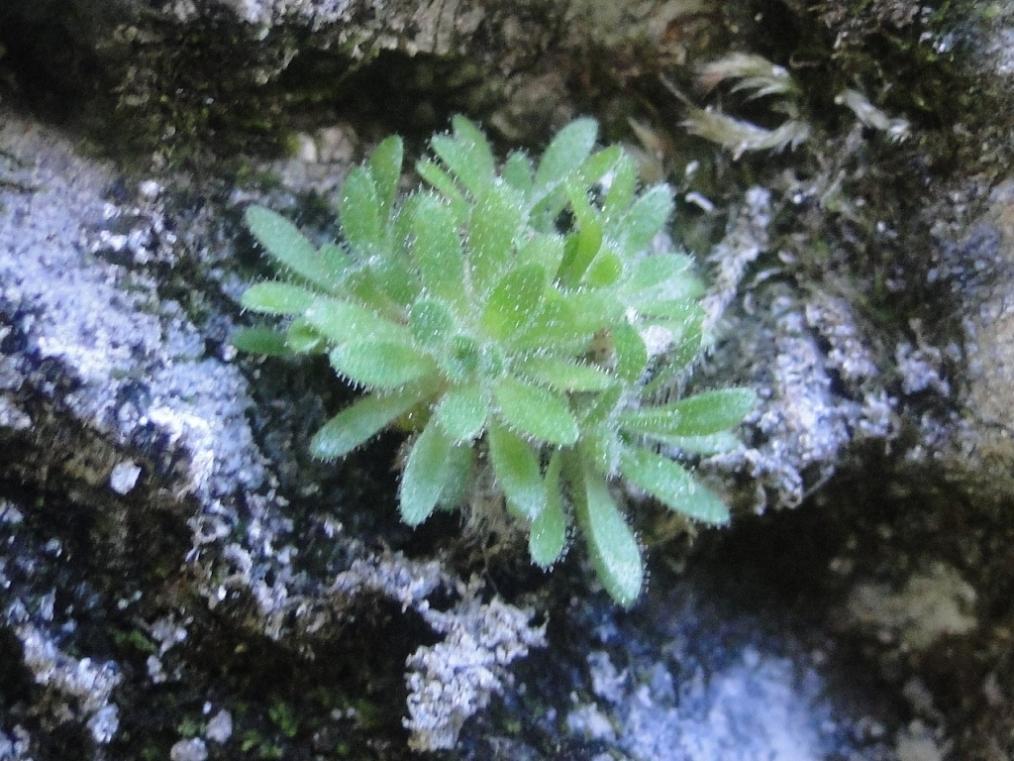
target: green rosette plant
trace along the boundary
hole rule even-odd
[[[323,426],[309,444],[316,458],[340,459],[389,426],[400,425],[414,432],[399,484],[399,511],[406,524],[417,526],[437,509],[488,503],[488,469],[502,508],[528,531],[531,560],[547,569],[563,555],[572,523],[578,525],[603,586],[618,603],[629,606],[639,595],[644,578],[640,546],[615,496],[614,486],[622,480],[687,518],[709,524],[726,524],[730,510],[668,452],[707,453],[736,442],[729,432],[754,405],[754,392],[740,388],[711,391],[657,406],[647,402],[689,365],[701,350],[703,313],[697,302],[704,289],[686,254],[649,250],[673,211],[672,190],[662,183],[639,191],[635,161],[618,146],[596,149],[597,123],[581,118],[561,129],[537,162],[515,150],[499,168],[487,138],[470,120],[457,116],[451,133],[432,137],[432,156],[415,164],[425,188],[399,197],[404,149],[400,138],[390,137],[345,178],[338,205],[342,241],[316,247],[282,216],[256,205],[246,210],[246,225],[278,267],[281,279],[253,284],[241,297],[247,310],[286,318],[284,329],[257,327],[242,330],[233,339],[238,348],[265,354],[325,353],[338,376],[367,392]]]

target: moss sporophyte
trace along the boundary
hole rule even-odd
[[[336,374],[367,392],[322,427],[309,443],[314,456],[327,460],[341,458],[390,425],[415,431],[398,487],[403,521],[417,526],[439,508],[454,509],[488,501],[489,468],[500,507],[528,531],[531,560],[547,569],[564,553],[572,521],[578,525],[603,586],[618,603],[629,606],[639,595],[643,578],[642,552],[610,486],[624,480],[688,519],[719,525],[729,520],[727,505],[666,452],[709,453],[736,442],[729,432],[754,405],[754,393],[742,388],[711,391],[657,406],[647,401],[691,363],[701,348],[703,313],[697,302],[704,289],[688,256],[677,252],[649,253],[649,246],[673,212],[672,190],[665,184],[638,190],[636,164],[619,146],[596,149],[597,123],[580,118],[560,130],[537,162],[515,150],[499,168],[486,137],[470,120],[457,116],[451,133],[432,137],[432,154],[414,166],[426,187],[399,198],[404,146],[397,136],[386,139],[345,179],[339,203],[342,242],[315,247],[285,218],[257,205],[246,210],[246,224],[277,266],[282,279],[253,284],[241,298],[245,309],[287,319],[282,330],[259,326],[242,330],[233,339],[238,348],[264,354],[326,353]]]

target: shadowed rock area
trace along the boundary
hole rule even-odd
[[[734,3],[719,8],[692,2],[408,2],[7,0],[0,12],[0,759],[556,759],[1000,761],[1014,756],[1014,422],[1014,176],[1014,11],[1002,3]],[[631,611],[617,609],[599,587],[578,541],[550,575],[531,568],[516,536],[485,542],[447,513],[412,532],[396,518],[398,435],[388,434],[336,465],[313,461],[306,448],[311,434],[354,395],[319,358],[299,362],[238,355],[228,338],[247,321],[238,294],[269,271],[240,219],[253,201],[283,212],[317,242],[335,239],[334,201],[347,170],[387,133],[402,133],[413,160],[456,111],[483,123],[503,156],[514,144],[538,149],[557,126],[587,113],[638,158],[644,182],[668,181],[678,192],[672,239],[695,255],[710,284],[705,304],[714,345],[675,391],[744,384],[762,399],[743,427],[743,447],[699,461],[697,471],[735,507],[730,529],[697,529],[634,493],[623,495],[649,557],[649,588]],[[747,60],[769,90],[749,96],[728,69]]]

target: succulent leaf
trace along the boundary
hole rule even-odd
[[[464,276],[464,260],[454,212],[447,206],[430,195],[420,199],[416,207],[412,227],[413,238],[412,252],[420,273],[420,277],[423,288],[430,293],[451,302],[461,299]]]
[[[432,393],[432,389],[424,386],[417,386],[403,389],[390,395],[373,395],[365,397],[354,403],[335,416],[316,433],[311,441],[310,450],[315,457],[325,460],[333,460],[343,456],[367,441]]]
[[[531,191],[534,180],[534,169],[530,158],[522,151],[514,151],[509,155],[502,168],[502,177],[509,184],[526,195]]]
[[[384,234],[381,200],[370,172],[366,167],[357,167],[349,172],[342,187],[339,208],[339,216],[345,237],[360,256],[365,256],[382,248]]]
[[[616,505],[603,478],[579,462],[570,468],[576,513],[598,576],[605,589],[618,604],[626,607],[632,605],[639,595],[643,580],[643,569],[640,551],[635,537]]]
[[[257,353],[272,356],[285,356],[292,353],[286,343],[285,334],[270,328],[261,326],[242,328],[236,331],[232,337],[231,342],[234,347],[244,352]]]
[[[594,119],[582,118],[572,122],[559,131],[544,152],[535,175],[534,184],[536,188],[545,188],[563,181],[570,173],[579,168],[591,152],[597,138],[598,126]]]
[[[434,372],[434,364],[428,357],[403,344],[381,341],[377,342],[362,341],[345,344],[332,350],[328,356],[334,369],[352,381],[375,389],[391,389],[398,388]]]
[[[432,420],[416,440],[408,457],[399,488],[399,505],[402,518],[410,527],[418,525],[428,518],[436,506],[446,486],[450,474],[449,459],[451,443],[440,428]]]
[[[548,569],[560,558],[566,545],[567,521],[563,506],[561,470],[563,457],[561,451],[556,451],[550,459],[545,476],[545,505],[532,524],[529,537],[529,551],[532,561],[544,569]]]
[[[647,364],[648,356],[645,344],[638,331],[626,321],[613,326],[611,330],[616,361],[616,372],[619,377],[628,382],[633,382],[639,379]]]
[[[548,390],[522,382],[509,376],[498,379],[493,388],[493,394],[498,406],[499,416],[509,426],[540,441],[561,446],[568,446],[576,443],[579,433],[578,425],[565,398]]]
[[[327,297],[318,297],[304,313],[304,317],[309,324],[330,340],[339,343],[344,343],[361,339],[367,337],[376,340],[388,340],[404,344],[411,344],[411,334],[405,326],[389,321],[371,310],[351,302]]]
[[[484,294],[499,278],[511,263],[514,243],[524,220],[525,206],[519,192],[505,184],[489,186],[478,200],[471,213],[468,236],[471,253],[469,260],[471,279],[477,293]]]
[[[481,320],[481,325],[488,335],[500,341],[510,338],[528,323],[536,313],[545,288],[545,272],[539,264],[526,264],[512,270],[502,278],[492,291],[486,304]]]
[[[244,292],[241,298],[241,305],[245,308],[259,313],[281,315],[299,314],[309,307],[315,298],[315,294],[301,287],[287,283],[275,281],[268,281],[253,285]]]
[[[513,507],[532,521],[542,512],[545,502],[545,491],[544,484],[539,472],[538,460],[532,447],[522,439],[500,425],[492,424],[488,432],[488,442],[490,458],[498,484]]]
[[[380,205],[380,211],[382,219],[388,215],[394,203],[401,175],[403,160],[403,142],[399,136],[390,136],[379,143],[368,158],[368,163]]]
[[[303,278],[325,289],[330,289],[341,274],[328,267],[328,263],[320,256],[315,248],[293,224],[277,213],[260,206],[249,206],[244,213],[246,226],[266,251],[271,256],[282,266]]]
[[[752,389],[732,388],[703,393],[663,406],[649,407],[623,413],[620,418],[622,427],[629,432],[647,435],[676,436],[698,436],[718,433],[737,425],[754,406],[756,397]]]
[[[687,471],[675,461],[642,448],[631,448],[621,455],[621,471],[624,478],[653,496],[669,508],[690,518],[710,524],[726,524],[730,516],[729,509],[715,493],[701,484]]]
[[[515,366],[517,372],[536,383],[546,386],[554,390],[566,392],[570,391],[577,392],[603,391],[616,383],[617,379],[606,371],[594,366],[553,356],[535,356],[524,360]]]
[[[443,397],[434,410],[434,417],[447,435],[455,442],[463,442],[472,440],[481,433],[485,425],[488,413],[488,405],[481,388],[478,382],[450,389]]]

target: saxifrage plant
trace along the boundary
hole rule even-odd
[[[430,188],[399,197],[404,146],[398,137],[387,138],[344,182],[338,210],[343,240],[316,248],[288,220],[257,205],[246,211],[247,226],[278,267],[283,279],[253,284],[241,298],[247,310],[289,318],[284,330],[248,328],[235,336],[237,347],[266,354],[326,352],[337,375],[369,393],[336,415],[311,439],[312,454],[327,461],[342,457],[394,424],[417,432],[405,462],[399,489],[401,518],[413,527],[438,508],[489,504],[489,468],[499,506],[527,527],[532,561],[548,568],[562,555],[573,520],[581,529],[602,585],[619,604],[631,605],[642,588],[643,566],[638,542],[610,488],[621,479],[690,519],[711,524],[727,523],[729,508],[666,452],[709,453],[736,443],[729,432],[752,407],[755,395],[748,389],[714,390],[655,407],[645,401],[682,371],[700,352],[703,312],[696,302],[704,290],[686,254],[648,250],[673,211],[672,190],[663,183],[638,192],[636,164],[618,145],[596,150],[597,123],[581,118],[561,129],[537,163],[517,150],[499,168],[487,138],[471,121],[455,116],[452,133],[431,138],[432,157],[416,163],[416,171]]]

